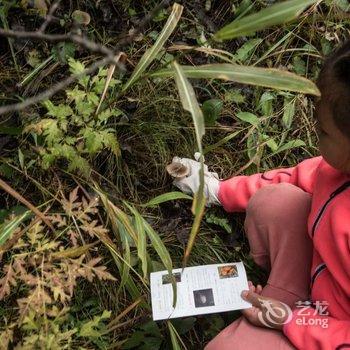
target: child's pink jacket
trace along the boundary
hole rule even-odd
[[[266,185],[287,182],[299,187],[312,195],[312,203],[311,210],[308,220],[308,231],[314,246],[312,268],[310,279],[311,293],[311,299],[315,304],[320,303],[320,307],[303,309],[296,307],[293,313],[293,319],[284,326],[283,332],[298,349],[316,350],[321,349],[331,350],[350,349],[350,175],[344,174],[333,168],[324,161],[322,157],[316,157],[304,161],[292,168],[280,169],[269,171],[263,174],[257,174],[250,176],[238,176],[221,182],[219,190],[219,199],[227,212],[244,211],[251,196],[260,188]],[[321,322],[328,322],[327,328],[321,327]],[[295,259],[298,259],[298,252],[295,252]],[[328,308],[321,310],[326,303]],[[319,308],[319,313],[314,311]],[[325,315],[328,311],[329,315]]]

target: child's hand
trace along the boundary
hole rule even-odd
[[[249,302],[253,305],[251,308],[242,310],[242,313],[247,320],[254,325],[262,327],[274,328],[275,329],[282,330],[283,325],[286,323],[291,315],[291,310],[289,306],[275,299],[266,297],[261,295],[262,288],[259,284],[256,288],[249,280],[249,291],[242,291],[242,298]]]
[[[172,163],[179,163],[183,165],[188,169],[188,173],[186,176],[180,177],[175,178],[173,184],[181,190],[181,191],[192,195],[198,191],[200,183],[199,171],[200,169],[200,162],[198,161],[187,158],[174,157]],[[219,184],[219,178],[217,173],[209,171],[207,165],[204,165],[204,193],[207,199],[207,204],[214,204],[219,205],[220,203],[218,198]]]

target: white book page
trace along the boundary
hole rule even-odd
[[[177,302],[175,308],[172,307],[173,297],[173,291],[171,281],[167,271],[162,271],[151,273],[151,296],[153,316],[153,320],[159,320],[196,315],[222,312],[250,308],[251,304],[243,300],[240,295],[243,290],[248,290],[248,283],[245,269],[242,262],[236,263],[218,264],[190,267],[183,269],[175,269],[172,271],[176,281],[177,291]]]

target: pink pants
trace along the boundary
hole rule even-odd
[[[249,241],[251,251],[251,255],[256,263],[269,271],[269,278],[267,284],[263,289],[262,294],[284,302],[293,308],[296,301],[308,299],[312,253],[312,242],[307,233],[307,220],[310,210],[311,198],[309,194],[290,184],[283,183],[275,185],[268,185],[258,190],[250,200],[246,212],[245,230]],[[265,350],[290,350],[295,348],[284,335],[281,331],[258,327],[250,324],[245,318],[241,317],[223,330],[206,346],[205,350],[253,350],[260,349]]]

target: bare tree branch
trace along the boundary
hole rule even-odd
[[[30,210],[38,216],[54,233],[56,231],[55,230],[51,223],[45,215],[26,199],[3,180],[0,177],[0,188],[8,193],[16,199],[23,204]]]
[[[163,0],[149,12],[132,32],[124,36],[116,45],[112,50],[103,45],[90,40],[85,36],[70,32],[63,34],[48,34],[44,33],[48,25],[51,21],[56,10],[61,0],[56,0],[51,7],[45,21],[38,31],[21,31],[7,30],[0,28],[0,36],[17,39],[22,38],[40,41],[57,42],[72,42],[85,48],[90,51],[101,54],[105,57],[92,64],[79,75],[72,75],[52,86],[45,91],[16,104],[7,105],[0,107],[0,115],[10,112],[21,110],[39,102],[48,99],[61,90],[65,88],[75,81],[86,75],[93,73],[99,68],[107,64],[112,64],[117,66],[120,70],[124,70],[124,65],[119,59],[121,56],[121,47],[129,44],[134,41],[135,37],[143,30],[160,10],[169,6],[172,0]]]
[[[85,75],[93,73],[99,68],[107,64],[113,63],[114,64],[118,64],[114,58],[106,57],[92,64],[86,69],[85,69],[83,73],[76,75],[72,75],[56,84],[52,86],[43,92],[35,96],[28,98],[22,102],[1,107],[0,108],[0,115],[13,111],[18,111],[44,100],[48,99],[56,93],[65,88],[75,81],[81,78]]]
[[[47,15],[45,20],[38,31],[39,32],[44,33],[47,27],[53,19],[54,18],[53,15],[56,10],[58,7],[61,1],[62,0],[56,0],[52,5]]]
[[[81,35],[71,33],[61,34],[48,34],[37,31],[21,31],[5,30],[0,27],[0,36],[11,38],[23,38],[30,39],[38,41],[59,42],[72,42],[81,46],[93,52],[99,53],[109,57],[114,57],[115,53],[107,47],[97,43],[90,40],[86,37]]]

